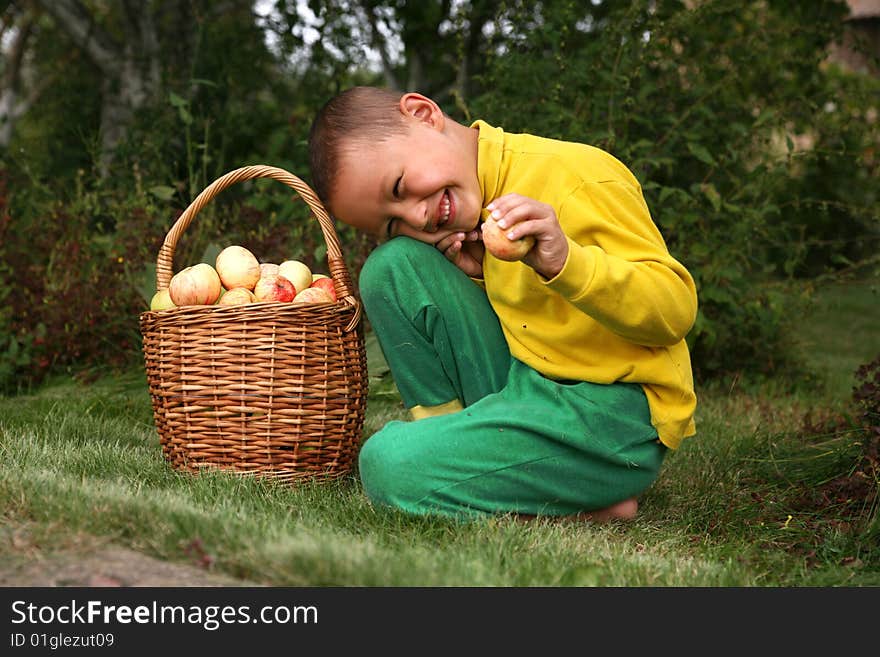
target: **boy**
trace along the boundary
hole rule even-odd
[[[365,492],[373,502],[415,513],[463,517],[505,512],[525,516],[575,516],[598,521],[636,516],[639,495],[656,479],[666,451],[696,432],[693,417],[696,404],[686,336],[696,318],[697,300],[693,277],[670,254],[648,211],[636,178],[614,157],[591,146],[505,132],[480,120],[467,127],[447,117],[434,101],[418,93],[398,93],[371,87],[355,87],[330,100],[317,115],[309,138],[313,187],[332,216],[356,228],[389,238],[369,255],[358,280],[362,301],[412,421],[392,421],[364,442],[358,465]],[[497,259],[481,238],[481,218],[490,214],[512,241],[531,235],[535,243],[519,262]]]

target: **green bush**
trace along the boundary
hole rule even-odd
[[[769,374],[798,366],[790,355],[788,329],[793,310],[773,291],[817,257],[822,264],[865,254],[852,248],[874,226],[868,249],[876,247],[877,163],[867,166],[864,154],[877,145],[876,125],[852,119],[869,110],[867,88],[876,91],[876,81],[861,83],[856,76],[833,73],[821,64],[828,44],[836,37],[846,8],[839,2],[801,3],[717,0],[686,10],[682,2],[601,3],[590,22],[583,22],[581,4],[559,1],[536,6],[517,3],[511,24],[536,26],[511,48],[507,39],[481,82],[486,91],[470,103],[470,113],[514,132],[523,131],[593,144],[611,152],[629,166],[641,182],[650,209],[673,254],[687,266],[697,282],[700,302],[699,317],[688,338],[698,379],[744,372]],[[819,238],[833,234],[845,216],[847,249],[825,242],[821,254],[810,243],[812,229],[822,227]],[[804,149],[793,141],[801,133],[814,135],[816,148]],[[827,103],[842,93],[849,100],[835,113],[827,113]],[[850,93],[862,83],[861,94]]]
[[[0,322],[0,345],[6,344],[6,356],[0,359],[0,391],[6,392],[40,381],[51,372],[68,371],[75,372],[90,368],[129,365],[139,350],[137,315],[146,305],[131,275],[131,262],[143,262],[143,252],[153,246],[148,237],[153,219],[143,208],[130,206],[131,198],[116,205],[94,193],[82,194],[67,203],[52,199],[37,185],[31,185],[26,192],[17,193],[11,203],[3,237],[3,268],[0,272],[0,287],[4,292],[3,307],[7,313]]]

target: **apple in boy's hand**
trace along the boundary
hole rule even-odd
[[[291,281],[280,275],[268,275],[270,276],[261,277],[257,282],[253,291],[257,301],[269,301],[288,302],[293,300],[296,295],[296,289]]]
[[[165,287],[165,289],[157,291],[153,296],[150,303],[150,311],[156,311],[170,309],[176,307],[176,306],[170,297],[169,289]]]
[[[185,268],[174,275],[169,284],[169,293],[171,301],[177,306],[194,305],[213,305],[220,296],[222,289],[220,277],[214,268],[206,263],[200,263]]]
[[[249,289],[245,287],[237,287],[228,290],[222,294],[220,298],[217,302],[218,305],[240,305],[255,302],[256,298],[253,292]]]
[[[335,299],[330,294],[327,290],[319,287],[308,287],[297,294],[293,300],[293,303],[297,304],[302,303],[334,303]]]
[[[279,265],[279,270],[278,274],[284,277],[292,283],[297,291],[301,291],[309,287],[312,281],[312,273],[309,267],[303,262],[296,260],[286,260]]]
[[[232,245],[225,248],[216,256],[215,268],[223,285],[227,290],[239,287],[243,287],[252,290],[261,275],[259,262],[252,252],[242,246]]]
[[[335,285],[332,279],[327,277],[316,277],[309,287],[312,288],[320,288],[326,290],[331,297],[333,301],[337,300]]]
[[[535,240],[534,236],[528,235],[520,239],[511,241],[490,215],[482,225],[482,232],[483,242],[487,250],[498,259],[506,261],[517,261],[522,259],[533,247]]]

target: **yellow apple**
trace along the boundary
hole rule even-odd
[[[169,289],[165,287],[165,289],[157,291],[153,296],[150,303],[150,310],[152,311],[167,310],[176,307],[170,296]]]
[[[299,292],[309,287],[312,281],[312,273],[309,267],[303,262],[296,260],[286,260],[279,265],[279,274],[289,280],[294,286],[297,292]]]
[[[178,306],[195,305],[213,305],[219,297],[222,289],[220,277],[214,268],[205,262],[187,267],[172,276],[168,289],[171,301]]]
[[[216,256],[215,268],[224,286],[228,289],[239,287],[244,287],[252,290],[257,281],[261,277],[260,263],[251,251],[239,245],[233,245],[225,248]]]
[[[482,236],[485,247],[492,255],[501,260],[508,261],[519,261],[531,250],[535,242],[535,238],[529,235],[517,240],[510,240],[505,233],[492,218],[488,217],[482,225]]]
[[[223,293],[217,303],[219,305],[240,305],[255,302],[256,300],[255,294],[249,289],[245,287],[236,287],[238,288],[233,288]]]

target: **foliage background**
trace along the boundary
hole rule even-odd
[[[422,2],[324,0],[109,2],[103,0],[1,1],[6,51],[2,66],[8,139],[0,146],[0,392],[15,393],[59,372],[87,376],[107,367],[125,368],[141,360],[137,318],[153,291],[155,256],[168,228],[201,189],[231,168],[256,163],[280,165],[308,181],[306,139],[312,115],[329,96],[352,84],[390,85],[429,93],[454,118],[466,123],[479,117],[506,129],[595,144],[610,151],[634,170],[670,250],[694,273],[701,299],[698,320],[688,337],[698,380],[799,375],[790,347],[797,336],[795,287],[805,300],[818,281],[875,266],[880,238],[878,165],[880,84],[876,76],[839,66],[828,58],[829,47],[842,38],[848,7],[842,2],[632,0],[628,2],[433,0]],[[317,224],[291,191],[267,180],[230,188],[200,214],[178,246],[178,267],[206,258],[218,244],[242,243],[265,260],[297,257],[322,270],[325,247]],[[373,243],[340,225],[338,229],[354,280]],[[102,38],[109,60],[75,28],[80,24]],[[21,43],[21,66],[11,54]]]

